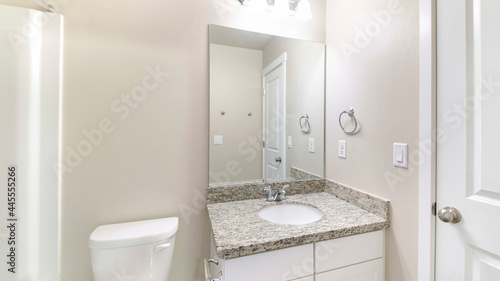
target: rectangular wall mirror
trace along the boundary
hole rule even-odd
[[[210,74],[210,145],[209,182],[212,186],[226,183],[310,179],[324,176],[324,136],[325,64],[325,44],[252,32],[214,25],[209,25]]]

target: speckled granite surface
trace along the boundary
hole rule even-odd
[[[270,186],[273,188],[277,188],[287,184],[291,185],[286,191],[286,195],[302,194],[323,192],[325,189],[325,184],[324,179],[317,179],[315,180],[282,181],[276,182],[270,182],[265,184],[261,182],[245,182],[231,185],[227,184],[217,186],[215,185],[210,185],[207,190],[207,204],[228,202],[262,198],[265,198],[264,187]]]
[[[219,257],[227,259],[273,250],[357,234],[384,229],[389,225],[389,220],[366,210],[356,205],[340,199],[331,193],[325,192],[291,195],[287,193],[287,201],[280,203],[265,201],[263,193],[259,193],[259,199],[208,204],[207,208],[212,226],[216,247]],[[316,222],[302,225],[282,225],[269,222],[259,218],[258,211],[267,206],[287,203],[297,203],[315,206],[324,213],[323,218]],[[325,181],[321,179],[322,185],[318,184],[319,188],[325,188]]]
[[[244,185],[257,184],[259,184],[263,182],[262,179],[253,179],[249,180],[237,181],[223,182],[209,183],[209,188],[227,187]]]
[[[291,167],[290,170],[290,176],[295,179],[297,180],[308,179],[316,179],[323,178],[319,176],[306,171],[295,167]]]
[[[376,215],[389,219],[389,209],[390,211],[389,201],[384,199],[367,193],[354,188],[345,186],[330,180],[325,180],[325,191],[332,194],[341,199],[347,202],[355,205]]]

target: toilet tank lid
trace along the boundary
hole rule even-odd
[[[149,220],[114,224],[100,226],[95,229],[90,236],[88,244],[89,248],[96,249],[115,248],[122,247],[145,244],[160,241],[175,235],[178,228],[178,217],[172,217],[170,218],[166,218]]]

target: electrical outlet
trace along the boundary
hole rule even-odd
[[[214,145],[221,145],[223,142],[223,136],[221,135],[214,135]]]
[[[309,152],[314,153],[315,149],[314,138],[309,138]]]
[[[346,149],[347,151],[346,145],[346,141],[344,140],[339,140],[338,143],[338,157],[341,158],[346,158]]]

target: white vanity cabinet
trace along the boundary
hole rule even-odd
[[[381,281],[385,280],[384,264],[385,246],[384,230],[383,230],[319,242],[315,243],[315,281]]]
[[[253,281],[257,280],[262,281],[293,280],[309,276],[313,277],[314,271],[313,258],[313,243],[299,246],[276,250],[227,260],[224,261],[223,270],[224,281]]]
[[[339,269],[316,274],[315,277],[316,277],[315,281],[381,281],[385,280],[384,273],[384,262],[382,258],[380,258],[375,260],[369,261]]]
[[[348,281],[383,281],[385,277],[384,270],[384,230],[372,232],[324,241],[282,249],[225,260],[221,259],[218,266],[212,265],[212,275],[222,272],[221,281],[290,281],[335,281],[339,280]],[[212,245],[212,254],[216,253]]]

